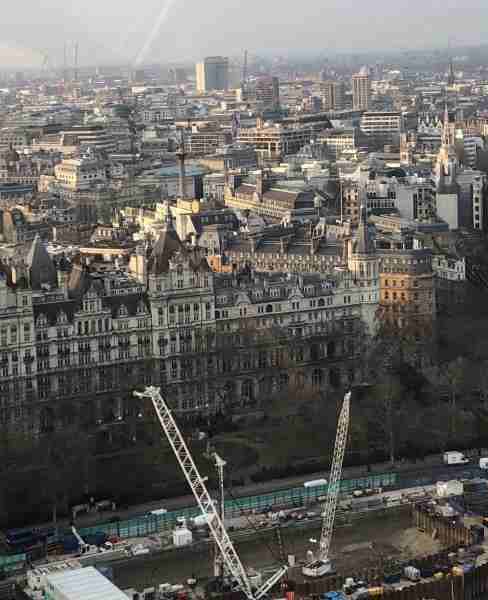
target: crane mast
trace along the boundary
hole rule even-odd
[[[325,504],[323,508],[323,518],[322,531],[319,546],[319,551],[317,559],[312,563],[303,568],[304,575],[315,577],[321,576],[327,573],[331,569],[328,557],[332,538],[335,517],[340,489],[340,484],[343,462],[347,440],[349,425],[350,404],[351,392],[345,394],[339,418],[330,477],[327,496]]]
[[[214,451],[213,456],[219,479],[219,514],[222,522],[225,524],[225,510],[224,487],[224,469],[226,462]],[[218,577],[223,575],[223,565],[222,556],[218,550],[218,546],[217,546],[214,558],[214,575]]]
[[[162,428],[169,442],[200,509],[205,516],[211,533],[221,553],[224,565],[227,570],[236,581],[240,589],[249,600],[259,600],[277,583],[286,572],[287,568],[283,567],[277,572],[257,591],[253,591],[248,576],[234,547],[205,484],[205,480],[201,476],[194,462],[190,452],[168,406],[162,397],[159,388],[151,386],[146,388],[144,392],[133,392],[139,397],[145,397],[151,400]]]

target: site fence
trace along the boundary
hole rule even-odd
[[[6,572],[17,569],[17,568],[25,563],[27,556],[24,552],[19,554],[9,555],[0,556],[0,571]]]
[[[329,485],[325,484],[311,487],[302,486],[263,494],[226,500],[225,505],[226,518],[233,518],[245,514],[267,510],[277,510],[284,508],[301,507],[316,503],[327,494]],[[145,536],[172,529],[178,518],[184,517],[190,520],[201,513],[196,506],[180,509],[157,515],[151,513],[127,520],[79,529],[81,536],[98,532],[103,532],[110,536],[116,536],[123,539],[128,538]],[[385,473],[359,478],[340,481],[341,493],[346,494],[359,490],[393,487],[397,485],[398,477],[397,473]]]

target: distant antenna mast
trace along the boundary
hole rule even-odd
[[[449,36],[448,41],[448,50],[449,60],[448,81],[448,85],[452,87],[455,83],[455,76],[453,60],[452,54],[451,43],[451,39]]]
[[[66,84],[67,80],[67,44],[65,41],[64,46],[63,66],[63,83]]]
[[[248,53],[247,48],[244,53],[243,71],[242,74],[242,83],[243,99],[247,99],[248,75]]]
[[[77,82],[78,80],[78,60],[79,46],[78,42],[75,42],[74,47],[74,81]]]
[[[247,83],[248,79],[248,53],[247,48],[244,53],[243,75],[243,80],[245,84]]]

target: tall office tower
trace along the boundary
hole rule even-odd
[[[227,90],[229,86],[229,61],[227,57],[216,56],[212,57],[206,57],[203,62],[196,64],[196,76],[197,92],[207,92],[217,90]]]
[[[320,85],[322,101],[324,110],[335,110],[344,108],[345,96],[344,84],[342,82],[332,81],[323,81]]]
[[[255,90],[256,102],[264,108],[277,108],[280,104],[280,100],[279,79],[276,77],[262,77],[257,80]]]
[[[369,110],[371,99],[371,83],[369,73],[367,68],[363,67],[359,73],[353,75],[352,79],[353,99],[353,110]]]

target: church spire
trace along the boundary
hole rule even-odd
[[[164,220],[165,229],[173,229],[173,222],[171,210],[171,206],[169,200],[170,199],[165,199],[163,203],[165,211]]]
[[[361,204],[360,211],[360,219],[358,227],[357,237],[357,241],[355,249],[355,253],[360,254],[368,254],[372,251],[371,243],[369,237],[369,233],[367,213],[366,206]]]
[[[444,117],[443,126],[442,141],[442,145],[446,147],[450,145],[450,136],[449,119],[449,115],[447,103],[446,101],[445,106]]]
[[[450,59],[449,65],[448,84],[450,87],[454,85],[456,79],[454,70],[454,66],[452,56]]]

